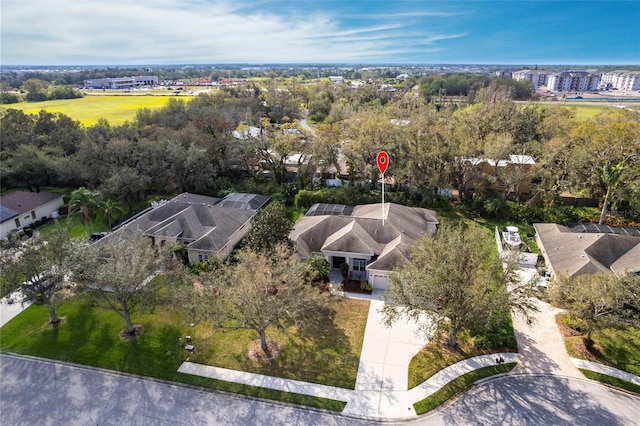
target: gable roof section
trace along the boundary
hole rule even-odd
[[[125,233],[139,233],[156,238],[174,238],[186,245],[188,249],[216,252],[226,246],[232,235],[242,228],[263,205],[267,203],[270,197],[256,194],[241,194],[233,193],[222,199],[194,194],[185,193],[177,196],[165,203],[161,204],[122,227]]]
[[[309,209],[311,215],[306,215],[297,222],[288,237],[297,243],[300,256],[305,258],[314,253],[328,252],[358,253],[370,256],[374,260],[366,267],[379,270],[390,270],[408,249],[411,244],[425,232],[434,231],[437,223],[437,214],[433,211],[420,208],[414,208],[386,202],[383,210],[380,204],[359,205],[351,209],[333,209],[331,205],[313,206]],[[350,212],[350,215],[335,214],[339,211]],[[326,211],[327,215],[318,215],[318,211]],[[385,225],[382,225],[382,215],[384,211]]]
[[[43,205],[55,200],[62,198],[63,194],[44,192],[17,191],[0,197],[0,222],[4,222],[14,217],[31,211]]]
[[[352,220],[345,226],[328,237],[321,249],[323,251],[345,252],[366,254],[372,256],[380,249],[380,244],[375,241],[356,220]]]
[[[547,259],[556,273],[563,274],[570,276],[600,272],[611,272],[619,275],[628,272],[637,272],[640,268],[640,237],[599,233],[572,233],[568,226],[553,224],[533,224]]]

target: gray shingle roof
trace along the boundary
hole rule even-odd
[[[17,191],[0,197],[0,222],[3,222],[21,214],[29,212],[41,206],[64,196],[62,194],[45,192]]]
[[[640,271],[640,237],[627,235],[596,233],[574,233],[568,226],[553,224],[533,224],[544,252],[553,269],[557,273],[570,276],[600,272],[612,272],[618,274]]]
[[[122,227],[118,232],[139,233],[152,237],[176,238],[180,242],[186,245],[188,249],[216,252],[224,247],[229,241],[232,235],[236,232],[264,205],[269,201],[270,197],[256,194],[241,194],[233,193],[222,199],[194,194],[185,193],[177,196],[165,203],[161,204]]]
[[[384,207],[385,225],[382,225],[382,209],[381,204],[360,205],[350,209],[341,210],[350,213],[345,215],[335,214],[335,209],[313,206],[310,210],[314,211],[314,215],[301,217],[288,237],[298,244],[298,252],[303,259],[314,253],[329,252],[361,253],[370,256],[374,259],[367,268],[389,271],[404,254],[412,243],[427,231],[434,232],[437,222],[437,214],[433,211],[420,208],[414,208],[386,202]],[[327,211],[327,215],[315,215],[317,211]]]

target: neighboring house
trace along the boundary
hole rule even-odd
[[[634,228],[613,227],[590,224],[576,224],[564,225],[536,223],[534,227],[536,232],[536,241],[543,255],[547,267],[552,276],[561,275],[573,276],[600,272],[611,273],[620,276],[629,273],[640,274],[640,231]]]
[[[506,159],[496,161],[492,159],[487,159],[472,157],[465,158],[465,160],[473,165],[476,172],[473,177],[467,184],[467,189],[472,190],[477,189],[484,181],[484,177],[489,176],[496,176],[496,189],[506,192],[511,192],[517,194],[529,194],[531,190],[532,170],[536,163],[531,156],[525,155],[510,155],[508,160]]]
[[[214,256],[222,260],[229,255],[235,246],[251,229],[251,218],[270,200],[269,196],[254,194],[231,193],[222,199],[194,194],[183,193],[168,201],[153,207],[147,212],[120,227],[113,235],[121,232],[138,233],[151,237],[156,245],[175,244],[179,243],[185,246],[189,262],[206,261]],[[100,240],[97,245],[109,239],[109,236]]]
[[[383,209],[381,204],[362,205],[354,207],[332,204],[314,204],[308,211],[295,225],[289,236],[297,245],[299,255],[304,259],[316,255],[324,256],[329,262],[332,270],[339,270],[341,263],[349,264],[349,277],[358,280],[366,280],[376,289],[386,289],[390,283],[389,273],[407,253],[413,243],[426,232],[435,233],[438,221],[436,212],[421,208],[408,207],[386,202]],[[382,219],[384,211],[384,226]]]
[[[11,231],[20,230],[36,221],[45,217],[57,217],[58,209],[64,203],[62,194],[43,192],[37,192],[17,191],[0,197],[0,238],[6,238]]]

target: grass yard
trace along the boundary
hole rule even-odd
[[[192,358],[193,362],[227,368],[333,386],[354,389],[369,307],[369,301],[350,299],[343,299],[335,302],[332,307],[335,313],[332,318],[318,318],[317,323],[303,332],[291,326],[286,334],[275,329],[268,330],[268,337],[276,338],[282,345],[282,352],[273,362],[265,364],[251,361],[247,356],[247,346],[259,336],[250,330],[215,330],[205,324],[198,325],[191,332],[197,351]]]
[[[583,341],[584,335],[581,331],[575,329],[579,321],[572,320],[568,314],[562,314],[555,317],[563,337],[569,356],[600,363],[640,376],[640,329],[630,327],[623,329],[616,329],[608,328],[594,331],[591,336],[595,346],[590,350],[586,348]]]
[[[430,396],[414,404],[414,409],[419,416],[436,408],[458,393],[466,388],[473,383],[483,378],[511,371],[515,367],[516,363],[505,363],[505,364],[481,368],[470,372],[453,380]]]
[[[21,110],[27,114],[37,114],[41,109],[53,113],[62,113],[87,126],[95,125],[100,118],[104,118],[112,125],[120,125],[127,121],[133,121],[136,117],[137,111],[142,108],[159,109],[167,104],[171,96],[110,96],[86,96],[82,98],[74,99],[37,102],[22,102],[0,107],[3,110],[11,108]],[[187,102],[192,98],[180,98]]]
[[[427,344],[419,353],[414,356],[409,365],[408,389],[411,389],[421,384],[432,376],[445,368],[463,360],[482,355],[504,352],[517,352],[516,346],[509,348],[501,347],[497,348],[477,349],[473,344],[472,339],[463,337],[458,339],[458,347],[454,349],[447,346],[445,342],[432,341]]]
[[[87,227],[80,222],[79,214],[74,215],[61,218],[44,226],[39,229],[40,235],[45,239],[50,236],[53,230],[58,227],[63,227],[70,226],[69,235],[75,238],[89,239]],[[91,233],[108,231],[107,227],[101,219],[92,221],[91,226]]]
[[[246,332],[215,332],[203,325],[189,326],[172,311],[160,308],[153,313],[134,315],[134,323],[144,325],[144,333],[135,340],[127,341],[119,339],[119,333],[126,325],[115,312],[96,306],[88,297],[78,297],[64,302],[58,309],[59,316],[64,318],[58,329],[48,325],[48,312],[45,306],[31,306],[0,329],[0,351],[60,360],[247,395],[338,411],[344,408],[343,402],[276,391],[177,373],[177,368],[188,356],[183,347],[185,335],[192,335],[196,351],[190,360],[210,364],[344,387],[354,387],[368,309],[368,301],[347,300],[337,303],[334,317],[304,334],[297,333],[286,337],[269,330],[267,335],[283,339],[283,353],[272,365],[252,365],[246,354],[246,345],[257,336]]]

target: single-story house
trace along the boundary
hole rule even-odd
[[[585,274],[591,274],[599,272],[610,273],[620,276],[629,273],[640,274],[640,231],[633,228],[603,227],[593,224],[579,224],[565,225],[542,223],[536,223],[534,227],[536,234],[536,241],[541,251],[548,269],[552,277],[559,274],[566,275],[570,277]]]
[[[349,264],[349,275],[352,279],[368,281],[374,289],[386,289],[390,283],[389,273],[407,253],[413,243],[426,232],[435,233],[438,221],[436,212],[428,209],[408,207],[392,203],[362,205],[353,207],[335,204],[314,204],[295,225],[288,237],[297,244],[297,249],[301,258],[305,259],[311,256],[320,255],[325,257],[333,270],[339,270],[341,263]]]
[[[64,203],[62,194],[45,192],[17,191],[0,197],[0,238],[6,238],[11,231],[17,231],[43,218],[57,217],[59,207]]]
[[[256,194],[232,193],[222,199],[189,193],[183,193],[168,201],[155,205],[146,212],[121,226],[112,236],[121,232],[138,233],[151,237],[156,245],[174,244],[179,243],[185,246],[189,262],[206,261],[214,257],[223,259],[229,255],[235,246],[251,229],[251,218],[271,200],[269,196]],[[101,244],[110,237],[99,240],[96,244]]]
[[[532,170],[536,163],[532,157],[527,155],[509,155],[509,159],[496,160],[483,158],[467,157],[464,160],[472,165],[475,169],[476,173],[467,185],[467,188],[471,190],[477,189],[484,180],[483,176],[497,176],[496,189],[503,191],[511,191],[520,194],[529,194],[531,191]],[[510,180],[511,184],[507,184]]]

